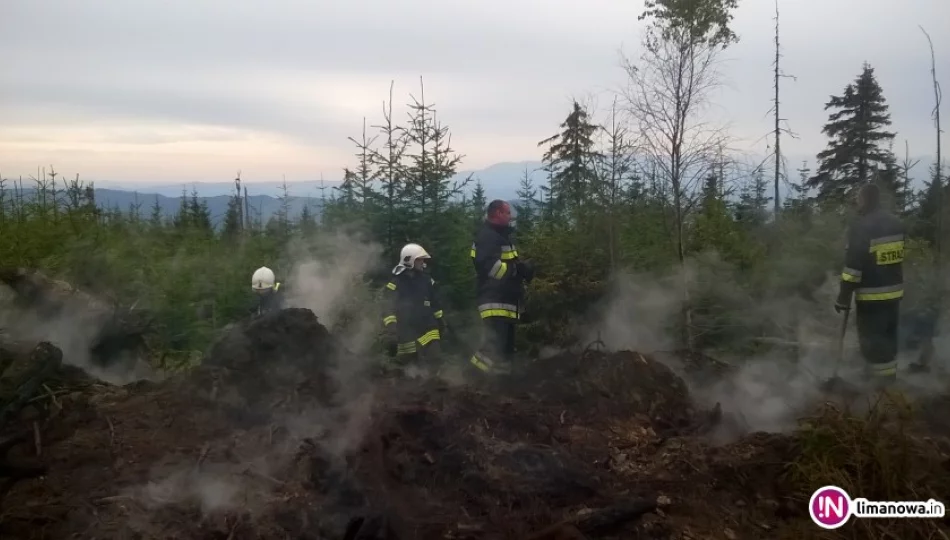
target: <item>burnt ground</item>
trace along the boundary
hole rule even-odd
[[[454,384],[438,379],[370,378],[307,309],[289,309],[258,319],[223,336],[196,371],[156,383],[142,382],[118,388],[93,380],[62,363],[48,344],[30,352],[3,349],[0,358],[31,357],[25,370],[12,360],[0,387],[5,422],[0,428],[0,537],[7,539],[180,539],[507,538],[512,539],[645,538],[668,539],[747,538],[946,538],[947,525],[938,520],[865,520],[834,531],[820,531],[807,517],[807,499],[816,487],[834,482],[868,498],[945,499],[950,491],[947,398],[914,407],[901,404],[858,418],[833,405],[822,406],[793,434],[752,433],[728,445],[713,445],[707,435],[725,420],[717,407],[707,411],[693,403],[686,384],[661,361],[635,352],[565,354],[531,364],[525,372],[506,379]]]

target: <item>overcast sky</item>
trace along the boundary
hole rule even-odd
[[[420,74],[425,77],[425,93],[452,129],[454,148],[465,155],[464,169],[477,169],[497,162],[539,159],[536,142],[552,134],[569,110],[571,97],[596,93],[603,107],[625,76],[618,63],[619,48],[635,56],[642,28],[640,0],[522,0],[463,2],[440,0],[356,0],[331,2],[308,0],[3,0],[0,4],[0,174],[6,177],[35,174],[37,166],[53,164],[62,173],[98,180],[151,183],[229,180],[239,168],[248,180],[338,178],[354,152],[346,137],[359,135],[363,117],[376,124],[393,79],[399,120],[411,93],[418,94]],[[784,70],[798,79],[784,82],[783,115],[801,138],[784,142],[790,156],[812,156],[825,145],[820,129],[827,117],[822,105],[858,75],[864,60],[872,64],[889,102],[901,153],[906,138],[914,155],[934,155],[928,45],[917,25],[925,25],[934,40],[943,87],[950,90],[950,0],[781,0]],[[742,41],[727,52],[723,70],[729,85],[717,99],[716,115],[729,121],[741,147],[764,153],[769,119],[774,6],[770,0],[741,0],[734,26]]]

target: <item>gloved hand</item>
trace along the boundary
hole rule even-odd
[[[839,293],[836,299],[834,309],[839,314],[850,311],[853,297],[853,289],[844,283],[842,283],[839,289]]]

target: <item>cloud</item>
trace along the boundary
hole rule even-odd
[[[619,47],[637,52],[640,3],[608,0],[447,3],[434,0],[364,1],[329,4],[301,0],[245,3],[141,0],[134,2],[95,0],[67,3],[38,0],[7,5],[0,23],[0,111],[6,132],[0,138],[0,165],[6,173],[30,173],[38,163],[56,162],[83,174],[106,179],[154,179],[154,162],[167,158],[170,144],[189,146],[175,155],[186,160],[162,172],[184,181],[216,169],[253,168],[272,176],[287,172],[315,177],[321,170],[333,174],[351,161],[352,148],[345,137],[359,134],[363,117],[376,124],[391,80],[396,79],[396,119],[403,120],[409,92],[418,93],[418,76],[425,75],[427,95],[453,130],[456,149],[467,156],[465,168],[482,167],[500,161],[538,158],[537,141],[553,133],[569,108],[569,97],[614,88],[624,79],[616,58]],[[909,138],[913,154],[931,153],[929,53],[917,23],[929,24],[938,54],[950,45],[933,22],[950,19],[950,3],[914,3],[895,10],[881,0],[804,0],[782,4],[783,70],[799,78],[783,82],[783,114],[801,138],[784,141],[788,152],[812,155],[823,146],[824,101],[856,77],[864,60],[872,62],[890,102],[899,139]],[[763,151],[770,120],[773,5],[769,2],[743,2],[734,23],[743,40],[728,52],[723,68],[729,85],[717,101],[718,116],[730,123],[745,146]],[[139,141],[138,157],[126,155],[120,168],[112,156]],[[267,140],[271,157],[249,149],[251,140]],[[200,156],[214,140],[214,156]],[[945,81],[950,69],[939,70]]]

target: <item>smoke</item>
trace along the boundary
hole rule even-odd
[[[670,348],[674,343],[668,327],[682,304],[681,293],[677,293],[671,281],[676,278],[659,279],[630,273],[618,273],[613,279],[608,291],[608,298],[612,298],[593,319],[599,323],[584,330],[584,342],[588,343],[600,339],[609,350],[635,350],[652,351]]]
[[[682,341],[682,320],[685,304],[684,283],[688,285],[688,297],[692,308],[691,331],[697,350],[708,350],[707,343],[723,344],[721,349],[709,351],[712,356],[732,367],[724,374],[711,375],[708,366],[690,365],[668,355],[657,355],[684,379],[697,403],[710,408],[718,402],[726,420],[713,435],[717,441],[725,443],[752,431],[786,432],[795,428],[801,415],[828,397],[821,386],[834,375],[855,392],[866,396],[873,391],[865,375],[865,365],[859,350],[853,312],[844,339],[840,342],[843,318],[832,310],[838,286],[838,275],[827,272],[818,286],[800,287],[802,267],[793,266],[787,275],[773,274],[759,286],[767,293],[752,295],[749,275],[709,251],[689,259],[684,267],[676,266],[662,276],[626,272],[613,275],[606,302],[596,310],[591,324],[580,330],[587,343],[600,338],[610,350],[636,350],[644,353],[675,350]],[[946,384],[932,376],[909,374],[901,369],[902,389],[914,399],[946,391]],[[935,368],[944,370],[950,338],[936,339]],[[945,335],[950,326],[944,315],[938,335]],[[906,350],[901,356],[904,366],[916,353]]]
[[[169,466],[155,472],[153,481],[134,490],[135,496],[153,508],[176,504],[198,504],[204,512],[239,509],[246,512],[266,503],[289,475],[309,477],[311,473],[294,470],[311,462],[310,454],[300,452],[309,445],[319,449],[318,455],[327,460],[324,476],[346,477],[346,457],[361,446],[370,428],[378,389],[369,372],[379,357],[370,350],[380,325],[377,302],[363,276],[373,273],[380,261],[381,247],[348,233],[322,235],[311,243],[293,242],[287,250],[291,263],[284,279],[280,279],[287,306],[310,309],[338,343],[339,357],[322,359],[334,390],[327,405],[318,405],[314,399],[300,398],[293,384],[302,382],[293,364],[272,366],[267,370],[285,386],[272,387],[280,396],[254,395],[249,417],[269,418],[269,425],[256,427],[245,433],[240,454],[231,449],[237,437],[227,437],[207,443],[219,451],[211,452],[197,472],[193,461],[173,455],[168,456]],[[242,387],[241,392],[256,392],[253,387]],[[322,486],[323,492],[334,489]],[[278,404],[269,402],[276,397]]]
[[[331,409],[310,409],[283,419],[282,423],[293,438],[318,440],[329,454],[339,458],[360,444],[369,424],[376,388],[368,373],[378,359],[371,349],[380,327],[377,299],[363,276],[377,274],[383,247],[349,231],[321,235],[308,245],[296,243],[289,250],[295,261],[290,268],[286,298],[288,306],[311,309],[342,347],[341,358],[333,359],[334,367],[330,374],[339,388]]]
[[[129,495],[140,501],[149,509],[171,504],[197,504],[204,514],[230,509],[246,503],[248,490],[237,473],[218,467],[211,467],[212,471],[195,471],[179,470],[163,476],[161,480],[149,483],[144,486],[129,491]]]
[[[388,275],[391,267],[382,257],[383,247],[353,232],[337,232],[320,236],[315,242],[308,245],[296,243],[289,251],[295,261],[289,272],[287,299],[289,306],[311,309],[358,361],[341,363],[335,376],[344,388],[343,394],[351,395],[371,392],[365,371],[380,359],[371,350],[381,331],[379,304],[381,291],[376,287],[371,287],[364,275]],[[423,379],[437,378],[448,385],[465,384],[465,370],[451,362],[438,369],[413,365],[404,374],[410,378]],[[458,332],[457,339],[467,349],[478,340],[480,328],[467,325],[453,325],[452,331]],[[446,357],[448,343],[442,342],[443,352]]]
[[[343,232],[322,235],[312,244],[306,246],[297,244],[290,249],[294,262],[291,267],[287,292],[288,306],[307,308],[314,312],[323,324],[331,329],[345,328],[345,345],[353,351],[365,352],[371,340],[366,339],[376,331],[379,327],[372,300],[363,276],[374,273],[381,261],[382,247],[377,244]]]
[[[716,442],[727,443],[750,432],[760,431],[773,432],[787,432],[797,427],[797,420],[810,404],[816,403],[821,399],[820,381],[810,369],[827,357],[822,353],[804,357],[800,363],[791,362],[780,353],[769,353],[746,360],[733,372],[721,378],[699,381],[687,375],[686,379],[695,401],[707,407],[719,403],[725,419],[712,434]]]
[[[19,294],[5,283],[0,285],[0,328],[13,341],[28,343],[48,341],[63,351],[63,362],[82,369],[93,377],[112,384],[122,385],[141,380],[159,380],[159,376],[144,359],[125,351],[108,366],[98,365],[92,361],[91,349],[102,334],[113,322],[113,308],[103,300],[84,292],[76,290],[65,282],[52,280],[39,273],[23,273],[22,283],[31,289],[43,290],[41,300],[26,304],[18,300]]]

